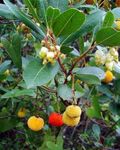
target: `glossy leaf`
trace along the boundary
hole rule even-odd
[[[96,36],[96,40],[97,44],[107,46],[119,46],[120,44],[120,31],[117,31],[117,30],[110,27],[106,28],[104,28],[98,31],[97,35]]]
[[[66,44],[72,41],[73,41],[78,38],[82,36],[83,35],[84,35],[90,32],[101,22],[102,22],[102,19],[105,13],[105,12],[101,10],[97,10],[97,11],[92,13],[86,17],[86,19],[84,23],[79,30],[78,30],[74,33],[73,33],[64,40],[63,39],[62,44]]]
[[[56,37],[60,37],[61,36],[65,37],[76,31],[78,29],[79,29],[85,20],[85,15],[83,13],[76,9],[71,8],[71,9],[68,10],[63,13],[56,18],[54,23],[52,27],[53,29],[53,31]]]
[[[22,64],[21,53],[21,39],[19,35],[20,34],[15,33],[12,38],[12,42],[9,42],[7,39],[3,38],[1,40],[6,50],[16,66],[19,68],[21,68]]]
[[[51,28],[55,19],[59,16],[57,15],[60,15],[60,10],[56,8],[54,8],[50,6],[49,8],[48,6],[47,13],[47,22],[49,27]]]
[[[104,20],[103,25],[103,27],[108,27],[113,25],[114,21],[114,17],[113,13],[109,11],[108,13],[107,11],[107,13]]]
[[[49,5],[55,8],[57,8],[61,10],[62,11],[63,11],[67,10],[68,6],[68,0],[48,0]]]
[[[83,68],[78,68],[74,69],[74,71],[79,78],[81,80],[90,84],[100,84],[102,79],[104,79],[105,74],[104,71],[97,67],[85,67]]]
[[[15,19],[16,18],[13,14],[8,8],[8,7],[3,4],[0,4],[0,16],[1,16],[8,19]]]
[[[47,83],[51,80],[52,80],[59,70],[59,66],[58,63],[57,63],[53,65],[50,64],[44,65],[40,61],[36,59],[36,60],[30,62],[26,67],[23,74],[23,77],[25,81],[28,88],[35,87],[35,86],[39,86],[43,85]]]

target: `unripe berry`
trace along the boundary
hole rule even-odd
[[[26,114],[26,109],[24,108],[20,108],[17,115],[18,115],[19,118],[24,118]]]

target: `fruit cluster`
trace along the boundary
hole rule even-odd
[[[105,65],[106,69],[112,71],[114,67],[114,64],[117,63],[118,63],[119,59],[119,55],[117,49],[113,48],[110,48],[109,51],[99,50],[98,49],[95,53],[95,59],[96,65]]]
[[[54,64],[58,58],[59,57],[61,57],[63,60],[65,57],[65,55],[60,52],[60,46],[59,45],[55,45],[50,42],[46,40],[42,40],[41,44],[42,46],[42,47],[39,53],[39,57],[43,60],[43,64],[45,64],[49,63]]]
[[[80,120],[81,112],[81,108],[79,106],[73,105],[69,105],[71,106],[68,106],[63,114],[63,120],[64,124],[68,125],[69,126],[74,126],[78,125],[78,124]]]
[[[48,121],[50,125],[56,127],[60,127],[64,124],[68,126],[72,126],[71,127],[78,125],[78,124],[80,120],[81,112],[81,108],[79,106],[75,105],[72,105],[68,106],[63,114],[63,115],[59,113],[53,112],[49,115]],[[28,127],[32,130],[35,131],[39,131],[43,128],[45,123],[43,118],[34,116],[32,116],[28,119],[27,123]],[[18,115],[19,118],[24,118],[26,115],[26,109],[24,108],[20,108],[17,115]]]

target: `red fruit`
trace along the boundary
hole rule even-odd
[[[59,127],[63,125],[62,116],[61,114],[54,112],[50,114],[49,119],[49,124],[53,126]]]

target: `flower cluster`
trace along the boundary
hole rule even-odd
[[[113,48],[110,48],[109,51],[105,52],[107,51],[99,50],[98,49],[95,53],[95,59],[96,65],[105,65],[106,69],[112,71],[114,67],[115,62],[117,62],[118,64],[119,59],[119,55],[117,49]]]
[[[65,55],[60,52],[60,46],[58,45],[54,45],[52,44],[48,41],[43,40],[41,44],[43,45],[39,53],[39,57],[43,60],[43,64],[45,64],[49,63],[54,64],[58,58],[59,57],[61,57],[63,60],[65,57]]]

